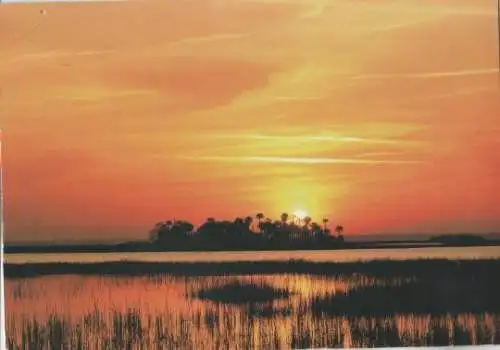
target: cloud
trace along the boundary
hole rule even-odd
[[[38,63],[39,61],[48,60],[56,60],[60,58],[64,58],[89,57],[112,54],[116,51],[113,50],[87,50],[83,51],[77,51],[73,52],[69,51],[54,51],[36,52],[20,54],[12,55],[0,55],[0,63],[7,64],[25,64],[31,62],[29,61]],[[2,59],[3,57],[7,57],[7,59]]]
[[[412,164],[421,163],[421,161],[409,160],[380,160],[351,158],[327,158],[299,157],[275,157],[253,156],[178,156],[175,158],[182,160],[195,161],[199,161],[241,163],[278,163],[301,164],[342,164],[365,165],[388,164]]]
[[[490,8],[483,8],[469,4],[455,2],[452,6],[448,3],[439,3],[439,0],[434,3],[424,3],[419,0],[409,0],[405,1],[401,0],[397,2],[392,1],[362,2],[356,2],[348,0],[319,0],[315,1],[303,0],[298,1],[305,7],[300,18],[305,19],[317,19],[325,16],[327,10],[332,8],[341,13],[348,13],[353,10],[357,10],[361,13],[380,13],[404,15],[413,15],[418,14],[419,17],[426,15],[443,17],[444,16],[459,15],[464,16],[496,16],[496,13]]]
[[[435,72],[417,73],[395,74],[370,74],[354,75],[349,79],[358,80],[372,80],[399,79],[425,79],[436,78],[459,77],[477,76],[486,75],[493,75],[499,73],[499,68],[487,68],[485,69],[473,69],[463,70],[449,71]]]
[[[327,0],[328,1],[324,1],[316,0],[317,1],[312,1],[306,6],[306,10],[304,12],[301,16],[302,19],[315,19],[323,16],[324,13],[326,9],[328,9],[331,5],[331,1]]]
[[[476,88],[474,89],[466,89],[445,93],[437,94],[420,98],[417,99],[420,101],[435,100],[439,100],[456,97],[461,96],[470,96],[486,92],[491,92],[496,91],[495,89],[491,88]]]
[[[305,61],[291,64],[293,67],[287,65],[280,71],[274,72],[269,76],[268,83],[260,88],[245,92],[232,101],[231,105],[227,106],[228,109],[238,113],[244,110],[275,105],[277,103],[284,103],[306,101],[319,101],[327,97],[330,92],[338,88],[345,87],[345,82],[334,79],[343,76],[349,76],[345,72],[348,68],[339,64],[335,66],[328,65],[326,62],[319,62],[307,60]]]
[[[309,142],[328,142],[351,143],[387,144],[400,144],[409,143],[409,141],[392,139],[376,138],[367,138],[354,136],[332,135],[301,135],[297,136],[281,135],[248,134],[234,133],[232,134],[208,134],[207,136],[216,138],[235,139],[265,140],[281,140],[295,142],[293,141],[302,142],[304,141]]]
[[[103,101],[115,98],[146,96],[158,95],[155,90],[127,89],[115,88],[93,87],[82,87],[78,88],[64,88],[61,93],[54,96],[57,99],[79,101]]]
[[[383,26],[370,28],[367,32],[368,33],[372,33],[385,32],[410,27],[415,27],[429,22],[436,19],[432,18],[428,18],[426,19],[422,19],[418,20],[399,23],[392,24]]]
[[[234,60],[226,59],[199,59],[195,57],[179,57],[167,59],[160,57],[154,57],[141,62],[140,65],[133,61],[127,62],[116,67],[108,68],[103,73],[113,84],[128,89],[155,90],[169,98],[173,99],[186,108],[208,108],[226,105],[243,93],[266,86],[270,75],[276,68],[270,64],[247,61],[243,59]]]
[[[203,36],[196,36],[188,37],[172,42],[171,45],[180,44],[206,43],[206,42],[210,43],[216,41],[231,40],[245,38],[250,36],[250,34],[240,33],[226,33],[224,34],[219,34]]]

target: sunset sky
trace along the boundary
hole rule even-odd
[[[157,221],[183,217],[198,225],[208,216],[230,219],[260,212],[276,219],[282,211],[304,210],[317,220],[328,215],[332,225],[343,224],[346,235],[391,233],[500,232],[500,107],[496,0],[218,0],[196,1],[141,0],[137,1],[0,5],[0,125],[2,129],[5,196],[5,222],[7,241],[142,239]]]

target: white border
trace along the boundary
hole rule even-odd
[[[4,267],[4,252],[3,254],[4,246],[3,238],[4,234],[4,209],[3,205],[4,201],[3,180],[2,148],[3,145],[2,140],[2,132],[0,129],[0,349],[7,349],[6,332],[5,314],[6,314],[5,308]]]

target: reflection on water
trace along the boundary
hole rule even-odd
[[[319,262],[351,262],[360,261],[383,260],[445,259],[456,260],[485,259],[495,259],[500,258],[500,248],[495,246],[480,246],[476,247],[430,247],[399,249],[364,249],[330,250],[282,251],[272,251],[204,252],[161,252],[153,253],[149,252],[97,253],[80,253],[6,254],[5,261],[12,264],[33,263],[66,262],[88,263],[99,262],[122,261],[157,262],[197,262],[274,261],[305,260]]]
[[[144,277],[108,277],[52,276],[6,281],[7,331],[11,349],[27,349],[32,344],[43,344],[41,348],[139,349],[174,348],[178,349],[265,348],[282,349],[316,347],[351,347],[471,344],[500,344],[500,315],[491,313],[444,315],[437,316],[429,315],[395,314],[388,316],[316,316],[309,308],[314,299],[366,288],[381,286],[397,286],[410,282],[412,278],[387,280],[359,275],[338,276],[286,275],[265,275],[214,277],[176,277],[167,275]],[[200,291],[224,286],[235,282],[284,289],[290,293],[289,298],[272,300],[261,305],[248,305],[230,304],[197,299],[193,295]],[[271,310],[265,313],[255,311],[264,309]]]

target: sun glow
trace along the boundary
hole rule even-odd
[[[305,211],[299,209],[299,210],[294,211],[293,215],[297,218],[297,219],[302,220],[308,215]]]

